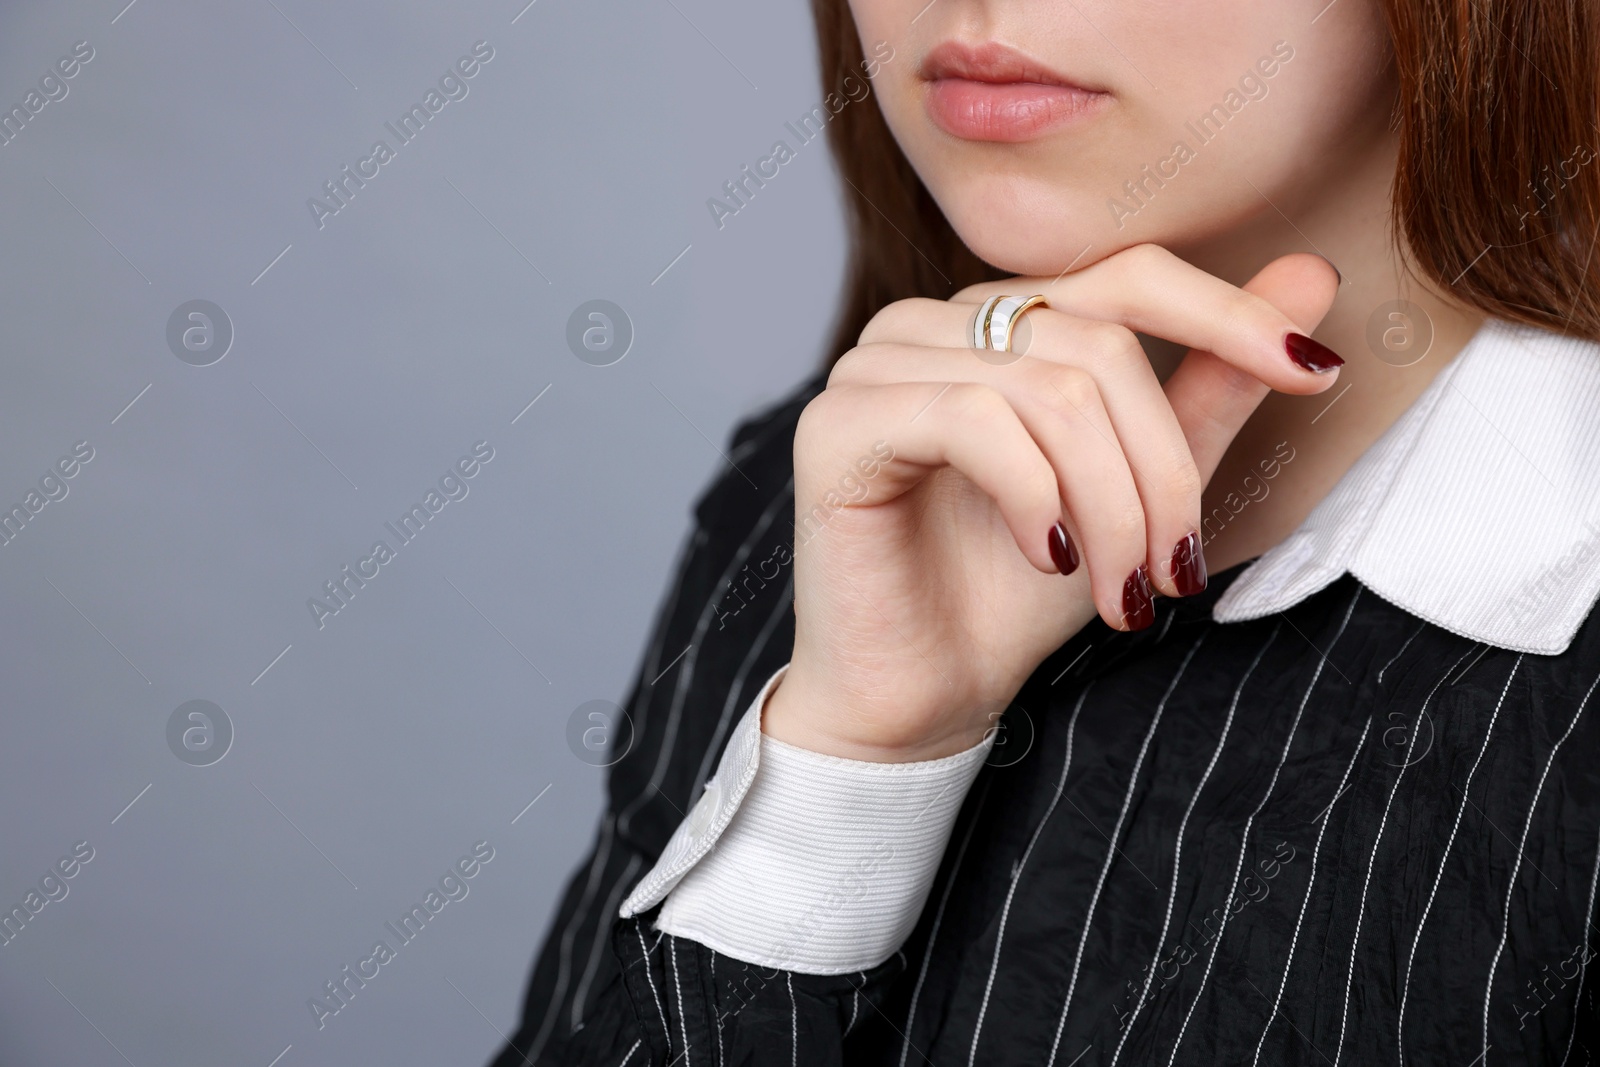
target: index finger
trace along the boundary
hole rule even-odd
[[[1084,269],[1052,279],[1020,277],[968,287],[951,298],[954,303],[976,304],[996,294],[1045,296],[1051,307],[1079,317],[1102,320],[1211,354],[1279,392],[1313,395],[1331,386],[1343,359],[1305,333],[1305,327],[1248,286],[1237,287],[1190,264],[1163,248],[1146,244],[1120,251]],[[1330,307],[1338,286],[1337,272],[1323,257],[1298,252],[1275,261],[1296,260],[1295,273],[1304,286],[1305,315],[1317,322]]]
[[[1163,387],[1186,438],[1203,484],[1208,483],[1229,445],[1269,391],[1267,385],[1205,349],[1190,349]],[[1307,255],[1291,255],[1275,260],[1246,283],[1244,290],[1274,307],[1308,334],[1323,318],[1332,300],[1333,290],[1324,259]]]

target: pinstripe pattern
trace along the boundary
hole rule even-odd
[[[1575,729],[1594,691],[1594,684],[1591,684],[1566,731],[1555,743],[1541,773],[1530,804],[1517,850],[1517,858],[1508,881],[1501,933],[1491,962],[1485,985],[1483,1033],[1483,1055],[1487,1064],[1489,1017],[1489,1004],[1496,971],[1506,946],[1517,879],[1524,856],[1533,817],[1550,770],[1560,749]]]
[[[710,1005],[716,1037],[717,1059],[718,1067],[723,1067],[725,1055],[723,1037],[723,1018],[715,1001]],[[715,949],[709,949],[709,965],[712,990],[717,990],[716,973],[716,960],[717,954]]]
[[[1466,799],[1464,795],[1442,854],[1439,869],[1434,880],[1417,926],[1408,955],[1401,1002],[1397,1019],[1397,1051],[1403,1064],[1404,1055],[1404,1025],[1412,972],[1418,945],[1438,891],[1445,867],[1466,807]],[[1451,670],[1446,672],[1446,678],[1454,669],[1453,665]],[[1408,749],[1407,763],[1410,758]]]
[[[1600,734],[1600,723],[1579,708],[1595,672],[1583,669],[1580,686],[1569,698],[1545,685],[1543,703],[1523,698],[1549,660],[1533,656],[1498,659],[1435,628],[1423,629],[1350,582],[1328,594],[1326,607],[1291,617],[1305,645],[1289,646],[1288,624],[1265,620],[1249,631],[1208,627],[1200,614],[1167,629],[1177,642],[1152,660],[1128,652],[1152,647],[1157,628],[1141,644],[1106,642],[1084,666],[1085,680],[1036,719],[1057,757],[986,770],[983,787],[970,799],[936,898],[929,900],[917,967],[904,975],[904,1031],[862,1005],[894,1002],[872,971],[842,975],[837,1009],[801,985],[812,977],[790,972],[779,995],[793,1063],[799,1064],[798,1031],[833,1025],[838,1038],[848,1027],[852,1051],[882,1047],[881,1062],[1046,1062],[1043,1046],[1053,1042],[1055,1066],[1142,1062],[1149,1047],[1198,1060],[1201,1041],[1217,1063],[1318,1063],[1337,1054],[1331,1039],[1322,1050],[1303,1042],[1344,1027],[1341,1064],[1394,1058],[1401,1001],[1410,1060],[1438,1060],[1437,1036],[1418,1044],[1422,1021],[1430,1035],[1463,1031],[1471,1050],[1448,1061],[1465,1064],[1481,1053],[1485,983],[1499,995],[1510,988],[1507,963],[1515,958],[1524,977],[1530,960],[1556,959],[1548,945],[1527,944],[1523,910],[1539,911],[1551,937],[1561,933],[1546,887],[1513,871],[1510,851],[1503,869],[1490,866],[1489,844],[1470,836],[1459,798],[1436,813],[1426,797],[1452,793],[1464,780],[1489,814],[1508,805],[1523,818],[1522,841],[1509,824],[1506,844],[1533,862],[1559,812],[1592,843],[1600,834],[1596,810],[1573,808],[1590,782],[1587,758]],[[736,1033],[763,1012],[736,1012],[714,1040],[700,1021],[711,1014],[689,1002],[706,983],[690,974],[691,959],[672,943],[655,964],[670,969],[666,988],[637,966],[634,1005],[669,1029],[672,1059],[734,1063],[749,1055],[749,1036]],[[1327,770],[1321,808],[1302,853],[1311,862],[1298,900],[1277,890],[1239,910],[1249,843],[1276,813],[1279,823],[1313,798],[1292,803],[1284,788],[1314,765]],[[1145,981],[1150,941],[1181,925],[1187,884],[1216,886],[1226,924],[1205,950],[1175,1011],[1152,1012],[1159,983]],[[1139,767],[1130,801],[1126,768],[1094,794],[1108,812],[1129,806],[1111,838],[1132,857],[1104,872],[1107,852],[1058,851],[1055,813],[1069,796],[1080,799],[1079,775],[1111,758],[1121,768]],[[1059,980],[1072,999],[1055,1001],[1050,1020],[1020,1014],[1015,992],[1034,980],[1042,946],[1029,942],[1053,928],[1066,931],[1062,947],[1083,942],[1082,956],[1066,953]],[[1475,921],[1448,892],[1466,866],[1492,877],[1497,907],[1509,898],[1518,911],[1481,917],[1481,951],[1441,959],[1433,944],[1465,945],[1462,923]],[[1402,766],[1362,768],[1373,741],[1372,723],[1391,707],[1413,720],[1436,719],[1440,732],[1413,734]],[[1383,878],[1401,825],[1413,838],[1438,832],[1414,892]],[[1083,875],[1076,888],[1089,911],[1041,923],[1041,901],[1022,881],[1061,885],[1066,863]],[[1548,1062],[1569,1044],[1576,1064],[1586,1031],[1572,1028],[1576,991],[1568,979],[1566,998],[1516,1011],[1561,1027]],[[1114,978],[1137,971],[1127,1008],[1142,998],[1139,1038],[1116,1051],[1108,993]],[[1234,789],[1258,775],[1222,854],[1195,847],[1203,839],[1214,842],[1229,816],[1205,802],[1217,790]],[[1529,1062],[1517,1053],[1519,1017],[1491,1015],[1487,1037],[1495,1062]],[[1570,886],[1571,912],[1592,911],[1597,855],[1584,851],[1580,876],[1545,869]],[[619,837],[599,870],[594,912],[637,854],[622,850]],[[1127,890],[1153,848],[1173,864],[1154,893]],[[764,619],[748,618],[738,658],[724,657],[718,676],[718,694],[732,683]],[[995,833],[1034,797],[1039,815],[1016,828],[1015,863],[997,843]],[[682,744],[674,769],[699,758],[716,721],[714,712],[697,717],[693,745]],[[987,894],[994,904],[993,922],[951,922],[952,913]],[[1439,990],[1465,965],[1473,989],[1466,1000],[1440,1000]],[[583,1010],[584,1034],[606,1033],[597,1005]],[[1005,811],[993,805],[990,782],[1008,781]],[[636,954],[652,939],[650,929],[627,932]],[[1392,1005],[1385,1018],[1383,974],[1393,967]],[[607,1054],[613,1064],[636,1035],[624,1033]],[[1600,626],[1583,655],[1600,660]],[[679,1015],[690,1017],[688,1058]],[[1561,806],[1550,802],[1556,781],[1564,783]],[[1460,768],[1454,783],[1438,774],[1448,766]],[[781,1035],[765,1048],[781,1060]],[[1503,934],[1507,942],[1496,967],[1492,957]],[[1359,985],[1347,960],[1352,956],[1364,975]],[[1137,944],[1138,960],[1129,965],[1126,945]],[[1353,688],[1332,685],[1335,668]],[[1522,903],[1508,885],[1536,895]],[[1421,759],[1425,743],[1435,746],[1433,759]],[[1236,1033],[1242,1008],[1249,1033]],[[546,1052],[539,1062],[569,1062]],[[571,892],[575,901],[586,887],[580,880]],[[1329,649],[1331,664],[1310,649]],[[1152,705],[1162,708],[1154,733]],[[1018,795],[1018,774],[1031,783]],[[1403,938],[1388,932],[1403,920]],[[1513,752],[1526,766],[1505,764]],[[1448,923],[1440,903],[1452,900]],[[1196,685],[1213,695],[1195,699]],[[584,965],[575,949],[572,971]],[[1389,691],[1375,684],[1381,670]],[[1344,694],[1359,697],[1353,710]]]
[[[960,843],[936,911],[916,983],[913,989],[906,1019],[902,1032],[902,1043],[898,1067],[905,1067],[907,1054],[911,1046],[910,1035],[912,1031],[918,1003],[928,971],[935,944],[953,886],[959,873],[981,810],[991,779],[985,778],[980,789],[974,812]]]
[[[1343,792],[1358,758],[1365,745],[1372,721],[1369,715],[1338,784],[1333,798],[1323,812],[1313,852],[1310,873],[1297,917],[1289,949],[1283,967],[1283,976],[1279,984],[1268,1021],[1257,1043],[1252,1060],[1252,1067],[1258,1064],[1262,1048],[1273,1023],[1278,1017],[1288,982],[1306,913],[1315,885],[1317,866],[1327,828],[1332,821],[1331,809]]]
[[[581,919],[594,895],[609,858],[615,830],[614,818],[607,816],[603,822],[600,842],[596,850],[583,896],[573,918],[561,931],[558,974],[554,993],[546,1009],[544,1019],[529,1052],[530,1059],[537,1059],[551,1033],[567,988],[569,977],[572,945],[581,927]]]
[[[667,1044],[667,1051],[670,1056],[672,1048],[672,1031],[665,1011],[660,1000],[659,993],[654,982],[653,972],[649,964],[650,949],[645,946],[642,927],[635,927],[645,960],[644,972],[663,1028]]]
[[[683,545],[676,566],[678,576],[658,616],[638,682],[634,710],[637,721],[633,724],[635,738],[642,737],[647,730],[654,693],[654,687],[661,669],[661,656],[681,599],[693,556],[707,545],[709,536],[705,529],[697,527]]]
[[[782,488],[772,497],[754,527],[741,543],[704,604],[695,626],[688,651],[684,656],[671,702],[662,745],[649,781],[637,796],[618,814],[618,830],[628,833],[632,817],[650,798],[658,794],[661,781],[673,756],[682,712],[694,675],[694,671],[704,639],[722,596],[723,589],[742,569],[756,543],[769,536],[772,523],[792,501],[792,475]]]
[[[1384,665],[1377,674],[1377,683],[1382,686],[1387,669],[1395,664],[1405,653],[1418,636],[1426,629],[1428,624],[1424,622],[1418,625],[1412,634],[1395,654]]]
[[[698,768],[689,794],[691,798],[698,796],[709,774],[712,760],[720,751],[729,726],[737,712],[743,709],[748,678],[779,625],[789,617],[793,596],[793,574],[791,570],[782,588],[777,594],[771,611],[742,660],[730,686],[719,718]]]
[[[1227,926],[1249,842],[1250,832],[1256,819],[1269,800],[1276,786],[1306,708],[1331,654],[1347,627],[1361,593],[1359,586],[1345,611],[1337,632],[1326,653],[1320,654],[1318,663],[1298,707],[1267,788],[1246,822],[1233,875],[1217,936],[1213,939],[1205,970],[1202,975],[1200,986],[1181,1025],[1168,1062],[1168,1067],[1176,1062],[1177,1055],[1195,1010],[1202,998]]]
[[[791,1067],[798,1067],[798,1011],[793,986],[793,972],[785,972],[785,978],[789,996],[791,1011]]]
[[[679,973],[676,949],[676,939],[670,933],[667,937],[673,982],[676,992],[678,1017],[681,1021],[687,1018],[683,1003],[683,983]],[[685,1067],[692,1067],[691,1048],[691,1043],[686,1027],[683,1036],[683,1047],[682,1056]]]
[[[1597,885],[1600,885],[1600,841],[1596,842],[1595,859],[1591,875],[1585,916],[1594,916]],[[1579,1020],[1575,1014],[1573,1025],[1561,1063],[1561,1067],[1566,1067],[1577,1035]],[[1577,986],[1580,996],[1587,977],[1587,965],[1588,955],[1586,951],[1580,958],[1580,968]],[[1591,919],[1585,927],[1583,947],[1588,948],[1593,940],[1594,923]]]
[[[1340,1036],[1333,1063],[1336,1067],[1341,1057],[1348,1017],[1349,1000],[1367,897],[1370,888],[1372,871],[1399,785],[1409,767],[1419,731],[1413,730],[1410,735],[1405,761],[1398,770],[1389,792],[1368,860],[1352,937],[1349,960],[1346,969],[1345,991],[1341,1009]],[[1427,712],[1428,708],[1439,689],[1461,663],[1474,649],[1469,649],[1435,682],[1418,713],[1419,721]]]
[[[1141,742],[1118,817],[1111,834],[1105,860],[1101,868],[1088,908],[1080,938],[1067,991],[1059,1017],[1048,1063],[1053,1065],[1057,1055],[1060,1039],[1075,990],[1088,935],[1106,878],[1117,851],[1116,843],[1119,838],[1130,807],[1150,741],[1159,725],[1165,707],[1189,663],[1209,632],[1209,628],[1200,634],[1186,654],[1158,704]]]
[[[755,494],[731,470],[697,507],[693,551],[658,625],[633,702],[639,751],[612,772],[612,816],[568,890],[530,989],[520,1046],[538,1029],[543,1062],[635,1067],[642,1047],[651,1061],[699,1061],[781,1063],[784,1026],[795,1067],[801,1028],[818,1063],[847,1031],[849,1063],[932,1063],[1043,1063],[1122,1067],[1158,1048],[1215,1063],[1429,1062],[1584,1062],[1600,1029],[1585,959],[1575,988],[1573,942],[1588,945],[1600,879],[1600,722],[1578,703],[1600,657],[1600,620],[1583,621],[1600,583],[1593,543],[1600,506],[1600,347],[1561,339],[1511,352],[1537,332],[1495,325],[1482,351],[1464,353],[1291,539],[1245,569],[1217,574],[1205,595],[1157,604],[1161,625],[1141,634],[1090,634],[1076,692],[1029,679],[1039,698],[1034,758],[981,773],[938,895],[917,924],[918,968],[785,975],[785,990],[722,1018],[715,1014],[718,962],[705,951],[654,955],[651,913],[619,922],[620,974],[605,947],[615,901],[664,844],[674,812],[707,782],[754,670],[772,660],[791,586],[714,634],[719,599],[779,520],[768,492],[788,477],[787,445],[803,396],[739,437],[729,456],[763,487]],[[1311,866],[1261,891],[1250,848],[1269,830],[1298,845]],[[1437,728],[1408,738],[1404,766],[1371,764],[1374,722],[1389,716]],[[1110,838],[1064,835],[1052,815],[1064,798],[1081,804]],[[1338,649],[1332,664],[1283,639],[1262,650],[1280,614],[1313,649]],[[1184,939],[1175,1002],[1163,944]],[[1149,856],[1169,882],[1165,892],[1139,868]],[[1482,809],[1481,835],[1465,821],[1464,801]],[[1185,922],[1207,940],[1193,953]],[[1338,1049],[1317,1047],[1337,1029]]]
[[[560,947],[556,990],[546,1005],[542,1023],[529,1052],[530,1059],[537,1059],[550,1035],[564,998],[569,978],[571,946],[589,918],[589,909],[608,861],[616,826],[615,815],[608,815],[602,820],[601,839],[595,850],[583,896],[572,915],[559,931]],[[663,646],[688,576],[690,559],[706,544],[708,534],[703,528],[697,527],[681,544],[674,566],[675,579],[668,595],[658,614],[642,671],[637,683],[633,705],[635,738],[642,736],[647,724],[652,691],[648,681],[657,675]],[[602,916],[596,922],[596,943],[601,940],[608,925]],[[575,1003],[571,1018],[579,1019],[581,1009]]]
[[[1189,800],[1175,835],[1173,871],[1161,930],[1139,999],[1124,1028],[1112,1056],[1111,1065],[1115,1067],[1135,1022],[1147,999],[1170,927],[1179,883],[1183,840],[1191,816],[1202,792],[1216,766],[1231,729],[1241,696],[1264,655],[1281,631],[1281,622],[1274,627],[1235,687],[1222,729],[1207,765]]]
[[[744,536],[721,580],[705,595],[689,650],[684,654],[669,710],[666,738],[647,786],[631,802],[603,820],[601,834],[577,909],[550,935],[559,939],[556,989],[546,1005],[529,1057],[536,1059],[550,1037],[566,996],[570,975],[572,945],[576,937],[591,926],[594,930],[590,958],[580,989],[586,992],[621,891],[625,892],[642,860],[635,855],[607,894],[605,907],[597,915],[592,910],[609,864],[615,834],[627,833],[632,816],[658,789],[675,744],[678,719],[689,688],[698,649],[729,580],[736,574],[786,502],[792,501],[792,476],[764,508],[759,522]],[[634,738],[644,738],[649,726],[665,643],[684,596],[692,558],[709,546],[709,531],[698,522],[681,545],[672,569],[675,576],[669,593],[658,611],[632,708]],[[736,465],[793,428],[780,418],[758,423],[756,432],[729,453],[730,465]],[[569,1011],[575,1027],[582,1014],[582,998],[575,995]]]
[[[574,991],[570,1016],[570,1028],[575,1031],[582,1024],[582,1013],[589,986],[595,974],[609,927],[607,922],[596,922],[595,934],[585,969]],[[642,863],[642,857],[635,855],[630,858],[622,874],[617,880],[599,915],[606,916],[615,914],[621,897],[631,883],[634,875]]]
[[[1000,920],[989,975],[971,1042],[968,1060],[969,1065],[975,1063],[979,1038],[995,977],[998,970],[1007,921],[1015,891],[1032,852],[1061,798],[1071,766],[1074,733],[1078,717],[1089,689],[1085,687],[1074,707],[1067,729],[1065,754],[1055,791],[1045,813],[1031,836],[1029,843],[1012,874]]]

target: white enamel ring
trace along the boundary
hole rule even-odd
[[[1026,296],[1002,296],[990,297],[979,308],[972,325],[972,340],[974,348],[1010,352],[1014,329],[1025,313],[1035,307],[1049,307],[1048,303],[1042,295]]]
[[[995,307],[1004,297],[1000,296],[995,296],[987,299],[979,307],[974,318],[972,326],[972,347],[981,350],[989,348],[989,332],[990,320]]]

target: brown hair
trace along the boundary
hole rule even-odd
[[[1380,0],[1391,33],[1399,84],[1392,121],[1401,138],[1392,202],[1406,263],[1442,291],[1488,315],[1600,341],[1600,127],[1600,17],[1595,0]],[[945,297],[967,285],[1007,276],[976,257],[956,234],[894,140],[878,106],[852,106],[841,109],[828,124],[829,143],[845,183],[851,242],[844,297],[825,362],[829,366],[853,346],[871,316],[888,303],[914,296]],[[864,64],[860,40],[846,0],[813,0],[824,90],[832,91]]]

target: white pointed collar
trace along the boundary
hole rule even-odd
[[[1540,654],[1564,652],[1600,595],[1600,345],[1541,329],[1490,319],[1408,410],[1355,464],[1293,534],[1245,569],[1217,602],[1212,615],[1219,623],[1258,618],[1288,609],[1348,573],[1375,593],[1411,614],[1459,635],[1505,649]]]

